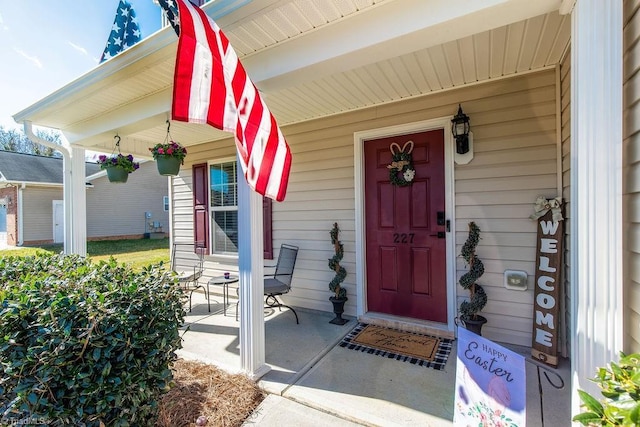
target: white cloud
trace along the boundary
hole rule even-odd
[[[14,47],[13,50],[17,53],[33,63],[37,67],[42,69],[43,67],[42,63],[40,61],[37,56],[31,56],[25,52],[20,49]]]
[[[97,64],[101,61],[99,57],[91,56],[85,48],[74,43],[70,41],[67,41],[67,44],[79,52],[88,57],[94,62]]]
[[[73,48],[79,52],[86,56],[88,56],[88,53],[86,49],[78,45],[77,45],[70,41],[67,41],[68,44]]]
[[[0,28],[1,30],[8,31],[9,29],[9,27],[5,25],[2,15],[1,13],[0,16]]]

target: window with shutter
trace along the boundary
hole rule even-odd
[[[210,232],[211,240],[211,252],[217,254],[232,255],[238,253],[238,233],[237,178],[236,161],[231,161],[223,163],[210,164],[210,196],[211,228]]]
[[[224,255],[237,255],[238,236],[237,175],[237,163],[233,161],[194,165],[193,170],[194,214],[194,238],[197,243],[205,236],[208,253]],[[273,259],[272,228],[272,199],[263,198],[264,243],[264,259]],[[200,194],[202,188],[206,189],[204,197]],[[203,214],[203,200],[205,216]]]

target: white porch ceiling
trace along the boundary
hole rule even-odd
[[[409,98],[483,81],[554,66],[559,62],[570,40],[570,18],[557,14],[558,0],[488,0],[471,2],[478,8],[469,11],[470,3],[464,0],[315,0],[255,0],[217,20],[281,126]],[[31,120],[34,124],[62,129],[69,141],[94,149],[112,150],[115,133],[122,136],[122,148],[137,155],[148,155],[147,147],[163,140],[166,133],[165,121],[169,116],[176,45],[176,36],[170,28],[166,28],[15,116],[17,121]],[[208,126],[172,122],[171,136],[187,145],[194,145],[230,136]]]

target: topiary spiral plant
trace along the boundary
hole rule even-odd
[[[469,222],[469,234],[467,240],[462,247],[461,254],[469,266],[469,271],[461,277],[459,283],[465,289],[469,290],[470,296],[470,301],[465,301],[460,304],[460,315],[462,319],[477,319],[477,313],[483,309],[487,302],[487,296],[484,290],[480,285],[476,283],[477,279],[483,275],[484,271],[484,266],[481,260],[475,255],[475,250],[479,242],[480,228],[473,222]]]
[[[340,230],[337,223],[334,223],[333,227],[330,231],[331,242],[334,246],[335,255],[328,260],[328,267],[336,273],[336,274],[329,284],[329,288],[335,295],[335,299],[346,298],[346,290],[339,285],[345,280],[347,274],[346,269],[339,264],[343,257],[343,245],[338,239],[338,237]]]

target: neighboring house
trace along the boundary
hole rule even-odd
[[[468,295],[457,283],[467,267],[458,255],[471,220],[483,230],[477,254],[484,261],[485,273],[481,280],[490,300],[482,313],[489,319],[482,333],[495,341],[530,346],[535,319],[533,312],[536,259],[536,223],[529,220],[537,196],[564,198],[566,219],[562,318],[553,326],[562,333],[560,351],[572,360],[573,411],[578,409],[577,389],[598,390],[588,379],[621,351],[640,351],[640,253],[638,242],[638,121],[640,12],[638,1],[567,0],[439,1],[409,0],[321,2],[217,0],[203,6],[225,32],[280,125],[294,156],[286,201],[273,204],[264,228],[271,233],[275,258],[281,242],[300,246],[292,293],[285,298],[289,305],[329,311],[327,260],[332,254],[328,230],[338,221],[345,250],[347,314],[400,326],[425,327],[453,336],[458,305]],[[171,104],[176,39],[172,29],[167,27],[13,117],[18,121],[60,129],[75,149],[110,149],[109,142],[117,132],[126,151],[141,157],[163,135]],[[234,144],[231,136],[206,126],[172,122],[173,139],[190,147],[179,176],[171,179],[171,234],[174,241],[205,241],[209,267],[247,263],[237,237],[246,210],[256,211],[256,201],[237,203]],[[387,182],[390,144],[413,140],[417,177],[410,189],[397,190]],[[248,316],[240,337],[243,367],[258,376],[264,359],[263,327]],[[457,156],[450,126],[459,104],[470,117],[474,140],[472,160]],[[528,274],[528,290],[520,291],[504,287],[504,270],[522,270]],[[259,320],[258,294],[240,293]],[[249,270],[260,270],[252,257]],[[402,234],[416,237],[403,244]]]
[[[48,243],[60,243],[64,240],[63,195],[63,158],[42,156],[5,151],[0,151],[0,226],[5,225],[7,246],[24,246]],[[87,194],[87,216],[88,240],[95,240],[129,238],[142,238],[147,233],[168,233],[168,190],[167,179],[158,174],[152,162],[143,163],[137,172],[130,174],[127,184],[111,184],[97,163],[86,162],[85,167]]]

